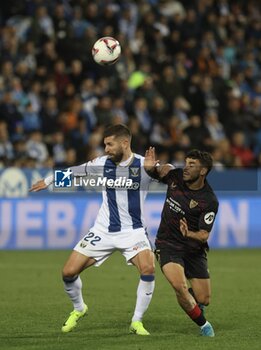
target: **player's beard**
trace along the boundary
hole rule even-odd
[[[200,177],[200,175],[195,175],[195,176],[187,180],[183,179],[185,183],[190,185],[198,181]]]
[[[118,152],[112,155],[109,155],[109,157],[112,161],[116,163],[120,163],[121,162],[123,157],[123,153],[122,150],[119,150]]]

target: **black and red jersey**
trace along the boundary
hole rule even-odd
[[[196,232],[202,229],[210,232],[212,228],[218,209],[218,201],[212,189],[206,180],[204,187],[198,190],[190,190],[183,180],[183,169],[174,169],[169,172],[161,181],[168,185],[165,203],[162,211],[161,220],[156,239],[156,246],[158,246],[165,243],[178,249],[198,250],[202,248],[208,248],[208,244],[189,238],[183,237],[183,236],[180,230],[180,218],[186,218],[189,230]]]

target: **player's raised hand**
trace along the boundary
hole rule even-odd
[[[180,230],[183,236],[186,237],[188,236],[188,230],[189,232],[187,222],[185,218],[182,219],[180,219]]]
[[[47,188],[47,186],[44,181],[43,179],[36,182],[36,183],[32,185],[32,186],[29,190],[29,192],[37,192],[39,191]]]
[[[159,161],[160,160],[156,160],[155,155],[155,149],[154,147],[150,147],[147,151],[146,149],[144,163],[145,170],[149,170],[148,171],[154,168]]]

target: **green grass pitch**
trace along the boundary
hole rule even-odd
[[[82,274],[84,285],[83,293],[89,308],[89,314],[80,321],[77,328],[72,333],[62,334],[60,330],[72,307],[63,290],[63,285],[60,278],[60,271],[69,251],[0,251],[0,350],[14,349],[21,350],[79,350],[83,349],[102,350],[163,350],[174,349],[209,350],[216,349],[232,350],[261,349],[261,276],[260,272],[261,250],[226,250],[224,251],[210,251],[209,260],[212,282],[212,302],[207,311],[207,317],[215,327],[216,338],[203,338],[199,336],[199,329],[183,312],[177,304],[174,293],[157,266],[155,292],[151,305],[144,318],[144,323],[152,335],[148,337],[140,337],[128,334],[128,329],[135,303],[138,275],[135,268],[126,266],[123,257],[116,253],[99,268],[92,267]]]

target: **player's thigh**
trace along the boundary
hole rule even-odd
[[[169,263],[164,264],[162,267],[162,271],[167,279],[174,289],[181,292],[187,290],[187,283],[185,275],[184,268],[180,263],[169,262]]]
[[[75,245],[74,250],[83,255],[87,257],[92,259],[91,261],[94,266],[98,267],[116,250],[115,246],[114,241],[110,234],[104,233],[100,233],[98,234],[90,231]],[[88,264],[86,267],[90,266]]]
[[[207,256],[206,254],[203,250],[202,252],[192,253],[188,253],[184,256],[184,260],[185,274],[188,280],[189,279],[209,279],[209,274]]]
[[[130,260],[132,264],[136,266],[140,273],[141,274],[154,274],[155,270],[154,255],[152,251],[148,249],[141,251],[135,256]]]
[[[69,257],[65,264],[63,268],[63,276],[68,276],[72,277],[79,274],[80,273],[86,268],[89,266],[93,265],[95,262],[95,260],[74,250]]]
[[[211,293],[211,286],[210,279],[208,278],[204,279],[194,278],[189,280],[190,283],[196,298],[197,302],[201,303],[205,305],[208,305],[210,301]]]
[[[158,262],[160,265],[162,271],[170,283],[173,285],[176,283],[182,283],[186,280],[184,266],[184,252],[182,251],[177,251],[170,248],[166,246],[157,246],[155,252],[156,258]]]

